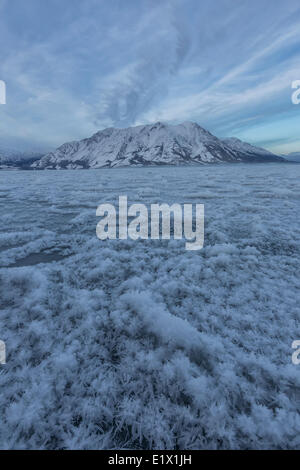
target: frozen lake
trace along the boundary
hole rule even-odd
[[[300,316],[300,164],[229,164],[216,166],[135,168],[108,170],[52,171],[0,171],[0,339],[6,342],[7,364],[0,367],[0,448],[110,448],[198,449],[205,448],[300,448],[300,368],[292,363],[292,342],[300,338],[299,324]],[[201,251],[187,252],[184,241],[99,241],[96,236],[96,207],[106,201],[117,205],[119,195],[127,195],[129,203],[201,203],[205,205],[205,244]]]

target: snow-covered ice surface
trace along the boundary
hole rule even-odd
[[[299,266],[300,248],[300,166],[274,164],[228,165],[206,167],[134,168],[110,170],[19,172],[0,172],[0,309],[0,339],[6,342],[7,364],[0,367],[0,448],[19,449],[118,449],[122,448],[189,449],[225,449],[300,448],[300,367],[292,363],[291,341],[300,338],[299,324],[300,312]],[[197,252],[185,251],[185,241],[99,241],[96,237],[96,207],[103,202],[117,203],[118,195],[128,195],[129,202],[205,203],[205,247]]]

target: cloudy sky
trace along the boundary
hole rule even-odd
[[[112,126],[123,127],[159,121],[174,123],[188,120],[195,121],[219,137],[236,136],[242,139],[280,153],[300,150],[300,105],[293,105],[291,99],[291,82],[300,79],[300,0],[32,0],[0,0],[0,79],[5,81],[7,86],[7,105],[0,105],[0,144],[18,148],[38,148],[47,150],[68,141],[86,137],[103,128]]]

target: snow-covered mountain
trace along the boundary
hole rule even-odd
[[[223,139],[223,143],[224,143],[234,151],[242,155],[242,161],[261,161],[270,160],[274,161],[274,156],[277,161],[282,159],[276,156],[270,152],[263,148],[258,147],[242,141],[240,139],[232,137],[233,138],[229,138]]]
[[[130,166],[157,165],[203,164],[208,163],[231,162],[284,161],[283,159],[274,155],[266,150],[254,147],[237,139],[220,140],[197,124],[192,122],[187,122],[177,125],[171,125],[158,122],[154,124],[121,129],[109,128],[98,132],[89,138],[64,144],[55,151],[47,154],[31,166],[36,169],[91,168]]]
[[[36,161],[41,158],[42,154],[35,152],[22,152],[18,150],[11,149],[1,146],[0,147],[0,169],[15,168],[30,168],[30,165]]]

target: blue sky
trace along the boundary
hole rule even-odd
[[[291,82],[300,79],[300,0],[117,0],[0,0],[0,78],[7,84],[7,105],[0,105],[0,144],[18,148],[38,148],[47,150],[68,141],[86,137],[103,128],[113,126],[122,127],[159,121],[174,123],[188,120],[195,121],[219,137],[235,136],[278,153],[286,153],[300,150],[300,105],[293,105],[291,99]]]

